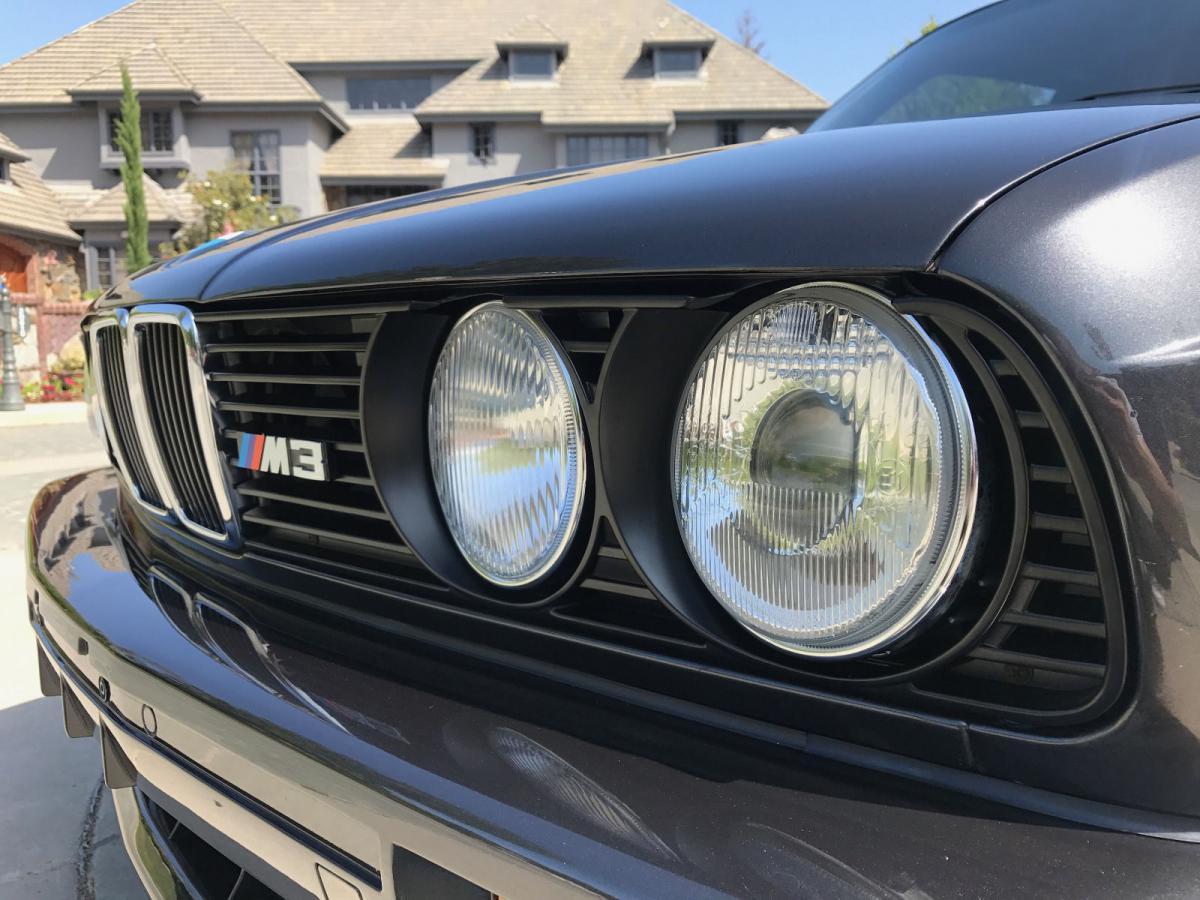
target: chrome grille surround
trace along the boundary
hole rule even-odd
[[[100,404],[115,463],[136,501],[155,516],[172,518],[192,533],[224,545],[237,542],[239,535],[228,479],[216,439],[214,409],[203,370],[203,350],[192,312],[174,304],[148,304],[136,308],[104,311],[87,325]],[[108,335],[114,330],[120,337],[120,366],[116,366]],[[153,346],[146,346],[148,330],[161,326],[178,329],[178,339],[158,328]]]

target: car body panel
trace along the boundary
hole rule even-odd
[[[111,471],[104,470],[51,484],[34,501],[29,560],[33,626],[64,682],[120,741],[154,789],[191,801],[199,818],[246,833],[261,823],[294,826],[289,839],[273,839],[286,853],[334,868],[370,896],[390,896],[390,847],[403,846],[505,897],[590,890],[616,896],[795,896],[798,890],[822,897],[956,896],[1191,896],[1200,890],[1194,845],[1078,826],[906,779],[751,742],[735,741],[603,704],[560,696],[548,711],[545,694],[455,669],[453,660],[414,657],[383,672],[366,653],[356,662],[333,658],[300,639],[270,634],[271,651],[287,675],[327,716],[284,691],[261,684],[189,639],[130,574],[122,535],[112,530],[118,487]],[[154,735],[137,734],[144,703],[156,710]],[[240,806],[248,796],[262,807],[250,818]],[[111,685],[106,699],[96,687],[102,677]]]
[[[1200,679],[1200,409],[1200,222],[1195,191],[1200,178],[1200,122],[1187,122],[1100,148],[1036,177],[1000,199],[966,229],[938,262],[939,271],[971,283],[1022,316],[1063,368],[1066,379],[1090,419],[1118,497],[1133,575],[1129,599],[1136,610],[1138,696],[1131,712],[1098,740],[1062,744],[1047,775],[1075,791],[1094,789],[1098,770],[1106,771],[1106,791],[1114,800],[1177,810],[1200,809],[1200,697],[1193,688]],[[972,742],[983,769],[1008,778],[1028,763],[1024,752],[983,728],[975,728]]]
[[[555,172],[385,201],[238,238],[154,267],[117,287],[103,302],[106,306],[151,301],[209,301],[245,295],[339,290],[338,302],[355,302],[354,288],[566,276],[762,270],[805,271],[923,270],[957,230],[996,196],[1032,174],[1093,146],[1200,113],[1196,104],[1172,103],[1159,105],[1090,107],[847,129],[694,154]]]

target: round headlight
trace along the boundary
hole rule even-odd
[[[554,340],[526,313],[496,304],[481,305],[464,316],[452,329],[437,361],[432,381],[429,416],[429,449],[436,492],[452,537],[472,568],[492,583],[511,587],[531,584],[548,573],[566,550],[578,526],[582,508],[586,466],[580,410],[563,356]]]
[[[914,321],[898,315],[883,296],[850,285],[812,284],[783,291],[735,318],[703,353],[684,396],[676,428],[673,463],[676,510],[686,547],[703,581],[733,617],[759,638],[797,654],[831,657],[862,655],[891,643],[936,607],[961,561],[973,518],[976,488],[974,432],[962,389],[941,353]]]

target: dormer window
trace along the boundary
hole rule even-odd
[[[558,53],[551,49],[514,49],[508,52],[509,75],[511,79],[520,80],[548,80],[553,78],[556,72],[558,63]]]
[[[696,77],[699,73],[703,57],[702,49],[698,47],[656,47],[653,52],[655,76],[661,78],[679,78]]]

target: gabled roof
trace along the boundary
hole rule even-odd
[[[141,95],[190,95],[199,100],[200,96],[190,81],[167,55],[152,41],[140,50],[88,76],[70,88],[69,93],[75,97],[118,96],[122,93],[121,62],[127,66],[131,80]]]
[[[643,46],[710,46],[714,41],[715,35],[713,31],[676,8],[667,8],[651,23],[651,27],[643,37]]]
[[[440,184],[446,175],[447,163],[429,157],[425,150],[427,138],[423,135],[421,126],[413,120],[400,120],[356,123],[350,132],[338,139],[323,158],[320,176],[324,183],[384,181],[405,181]]]
[[[527,116],[551,127],[605,127],[666,128],[679,117],[706,115],[736,117],[755,115],[785,119],[815,114],[827,106],[822,98],[755,55],[662,0],[609,0],[601,5],[586,0],[530,1],[538,7],[538,17],[570,44],[570,54],[561,65],[553,83],[508,80],[495,51],[427,99],[417,110],[418,117],[429,121],[492,115]],[[698,78],[657,79],[644,52],[647,42],[683,43],[693,46],[711,45]],[[516,0],[496,0],[497,5],[518,5]]]
[[[385,64],[389,61],[476,61],[466,72],[428,98],[416,111],[429,119],[507,114],[537,118],[548,124],[635,124],[646,127],[666,127],[678,113],[753,113],[784,118],[818,112],[828,106],[823,99],[759,57],[663,0],[330,0],[220,0],[261,40],[292,65]],[[501,53],[513,38],[545,40],[548,33],[570,48],[553,87],[538,82],[509,82],[500,63]],[[643,56],[646,46],[671,45],[711,46],[701,78],[656,80]]]
[[[0,132],[0,156],[11,161],[20,162],[28,160],[30,157],[26,154],[4,134]]]
[[[526,16],[495,43],[501,52],[515,48],[532,48],[565,49],[568,43],[535,15],[530,14]]]
[[[0,105],[72,103],[72,90],[92,83],[106,87],[119,84],[119,63],[124,57],[154,84],[185,84],[209,102],[297,103],[320,104],[320,97],[306,80],[253,36],[218,0],[138,0],[0,68]],[[138,77],[133,86],[141,88]]]
[[[70,228],[58,198],[43,182],[27,159],[6,136],[0,133],[0,150],[17,152],[22,161],[16,161],[8,151],[3,153],[11,161],[9,168],[11,184],[0,184],[0,231],[47,238],[74,246],[79,243],[79,236]]]
[[[91,225],[123,223],[126,192],[122,181],[118,181],[114,186],[89,196],[82,202],[77,201],[74,210],[67,215],[73,225]],[[157,183],[147,175],[143,174],[147,214],[149,223],[180,224],[187,220],[186,211],[180,209],[174,198]]]

